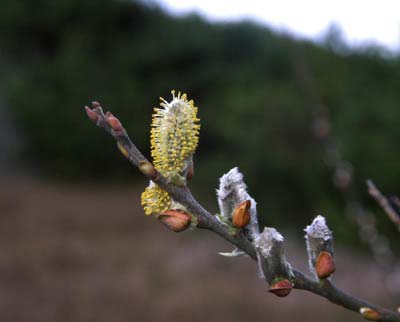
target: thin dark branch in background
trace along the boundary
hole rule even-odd
[[[328,108],[322,101],[317,89],[314,78],[306,61],[305,53],[300,46],[293,44],[290,49],[291,49],[294,72],[305,98],[313,116],[313,121],[312,130],[314,136],[323,149],[325,162],[327,166],[332,172],[333,185],[341,192],[346,205],[346,212],[349,219],[357,224],[361,240],[368,245],[377,263],[386,271],[394,269],[397,258],[393,255],[388,238],[384,235],[380,234],[375,224],[375,215],[366,209],[360,200],[359,194],[354,185],[353,174],[353,166],[349,161],[344,159],[336,140],[331,130],[331,125]]]
[[[373,182],[372,180],[367,180],[368,194],[369,192],[370,196],[374,198],[387,215],[388,217],[397,227],[400,231],[400,213],[395,208],[397,205],[397,208],[400,203],[398,197],[393,197],[391,201],[384,195],[381,192],[376,186]]]
[[[104,114],[99,103],[93,103],[93,109],[86,107],[86,112],[89,118],[99,126],[108,132],[116,140],[121,151],[130,161],[134,165],[138,167],[140,171],[166,191],[177,201],[186,207],[198,220],[197,227],[206,229],[216,233],[242,251],[254,260],[258,261],[261,266],[266,263],[267,265],[263,267],[264,273],[272,273],[264,270],[268,268],[268,258],[261,254],[259,249],[240,231],[238,233],[232,234],[220,221],[197,202],[186,185],[179,186],[172,183],[155,170],[153,166],[133,144],[119,120],[110,113]],[[378,321],[400,321],[400,314],[395,311],[389,310],[354,297],[350,296],[333,285],[329,279],[325,277],[315,280],[307,276],[301,272],[290,268],[291,275],[290,278],[294,288],[309,291],[325,298],[334,303],[361,314],[365,318]],[[271,289],[269,290],[279,296],[287,295],[286,291],[283,287],[280,289]],[[329,267],[334,272],[330,258],[329,253],[322,266]],[[278,255],[281,240],[276,237]],[[272,258],[272,262],[279,261],[279,258]],[[323,252],[326,256],[329,247]],[[326,245],[321,244],[323,248]]]

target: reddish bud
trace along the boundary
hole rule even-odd
[[[233,226],[237,228],[242,228],[249,224],[250,220],[250,214],[249,210],[251,206],[251,202],[250,200],[246,200],[238,205],[233,212],[232,221]]]
[[[381,318],[381,314],[378,312],[370,308],[366,307],[361,307],[359,311],[360,313],[365,319],[373,321],[377,321]]]
[[[180,232],[185,230],[189,227],[191,220],[191,216],[181,210],[168,210],[158,215],[158,220],[170,229],[175,232]]]
[[[91,109],[87,106],[85,106],[85,110],[88,117],[92,122],[97,123],[97,122],[99,118],[98,114],[93,110]]]
[[[320,252],[316,260],[316,271],[318,278],[323,279],[327,278],[328,277],[335,272],[336,269],[332,255],[328,252],[327,251],[323,251],[321,252]]]
[[[269,290],[268,291],[274,294],[279,297],[286,297],[291,291],[293,287],[293,283],[287,279],[284,279],[280,280],[271,285]]]
[[[122,125],[118,118],[115,117],[112,113],[108,112],[106,114],[106,118],[107,122],[114,131],[118,132],[122,132],[124,129],[122,126]]]

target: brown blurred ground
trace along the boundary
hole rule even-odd
[[[139,205],[140,190],[129,187],[106,187],[54,184],[23,180],[3,180],[0,184],[0,321],[21,322],[62,322],[183,321],[319,321],[363,321],[360,317],[311,294],[295,291],[289,298],[279,299],[266,292],[267,285],[258,278],[255,263],[247,259],[229,259],[218,256],[216,251],[230,251],[230,246],[209,232],[199,231],[178,234],[170,232],[151,218],[145,217]],[[338,285],[355,294],[382,304],[392,304],[379,286],[382,275],[369,259],[357,258],[341,249],[337,250],[338,269],[335,279]],[[304,246],[288,244],[288,256],[297,267],[304,267],[306,260]]]

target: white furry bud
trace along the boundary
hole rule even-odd
[[[325,241],[332,239],[332,233],[329,229],[326,223],[326,219],[321,215],[317,215],[319,216],[315,217],[311,225],[307,226],[305,229],[306,234],[306,238],[307,240],[309,235],[310,238],[317,239],[322,239]]]
[[[265,227],[263,232],[262,232],[254,243],[257,251],[259,265],[261,272],[265,278],[270,284],[279,279],[285,278],[290,279],[292,276],[291,268],[286,259],[284,252],[284,238],[275,228]]]
[[[324,217],[319,214],[313,221],[311,225],[307,226],[305,229],[306,234],[305,236],[307,247],[308,254],[309,258],[309,267],[311,272],[315,274],[321,279],[321,273],[318,272],[318,266],[323,263],[318,263],[319,259],[323,259],[325,266],[328,259],[328,263],[333,262],[329,265],[334,265],[332,257],[333,253],[333,237],[332,233],[328,227],[326,221]],[[328,269],[328,270],[334,271],[334,266]],[[326,256],[329,258],[321,257],[321,254]]]
[[[225,218],[227,222],[232,222],[232,216],[235,209],[239,204],[247,200],[250,200],[251,206],[249,210],[250,214],[250,223],[245,227],[243,229],[244,234],[252,241],[256,239],[259,234],[259,230],[257,216],[256,203],[254,199],[250,197],[247,191],[247,187],[243,180],[243,175],[239,171],[237,167],[235,167],[221,177],[219,187],[217,191],[218,202],[220,210],[221,216]]]

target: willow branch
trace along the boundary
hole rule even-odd
[[[384,195],[381,192],[376,186],[373,182],[372,180],[367,180],[368,193],[369,193],[371,197],[373,197],[380,206],[382,208],[389,218],[397,227],[400,231],[400,215],[391,203],[391,201]],[[395,196],[394,202],[397,206],[400,204],[399,199]]]
[[[116,140],[121,151],[125,156],[134,166],[138,167],[141,172],[171,195],[173,199],[185,206],[189,211],[197,217],[198,221],[197,227],[210,230],[229,242],[242,251],[254,260],[259,261],[265,260],[260,257],[260,253],[256,248],[241,232],[233,234],[196,200],[187,186],[178,186],[170,182],[163,176],[155,170],[153,166],[136,147],[129,137],[119,120],[109,112],[104,114],[102,109],[99,103],[93,101],[92,108],[85,107],[88,117],[98,126],[102,128],[112,136]],[[327,279],[317,281],[307,276],[301,272],[293,269],[291,279],[295,289],[310,291],[315,294],[321,296],[338,305],[358,313],[370,310],[373,315],[367,315],[362,313],[365,318],[373,319],[377,321],[400,321],[400,314],[395,311],[389,310],[360,299],[351,296],[336,287]]]

